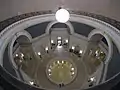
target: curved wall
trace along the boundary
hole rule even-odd
[[[83,11],[92,12],[98,14],[105,15],[103,16],[108,16],[117,20],[120,20],[120,9],[119,11],[120,5],[119,6],[120,0],[69,0],[71,1],[65,0],[51,0],[48,4],[48,0],[1,0],[0,7],[0,21],[5,20],[3,19],[9,18],[15,16],[19,14],[21,14],[29,12],[45,10],[54,10],[59,6],[64,5],[64,7],[70,9],[75,10],[79,10]]]
[[[29,33],[25,31],[20,31],[22,32],[17,32],[15,36],[12,37],[10,43],[9,41],[8,52],[9,52],[8,55],[11,61],[13,66],[14,66],[15,69],[19,69],[18,68],[15,63],[13,57],[13,46],[15,42],[17,39],[18,38],[21,36],[24,36],[25,37],[24,41],[25,40],[24,42],[26,42],[26,39],[30,40],[27,42],[29,43],[29,41],[31,42],[32,41],[32,37]]]
[[[73,17],[71,18],[71,22],[72,20],[74,21],[78,21],[79,19],[80,24],[83,20],[84,22],[82,23],[85,23],[89,25],[91,25],[97,28],[97,27],[101,29],[104,29],[104,25],[106,28],[106,34],[107,32],[110,36],[117,35],[118,35],[118,36],[114,37],[111,38],[114,40],[118,40],[116,41],[118,42],[114,41],[118,48],[119,48],[119,45],[118,44],[120,43],[119,38],[119,33],[120,33],[115,27],[113,27],[110,25],[106,23],[92,18],[86,17],[80,15],[76,16],[78,15],[72,15]],[[16,30],[14,33],[18,32],[16,31],[18,30],[19,31],[24,28],[27,27],[28,27],[33,24],[35,24],[41,21],[41,22],[46,21],[46,17],[41,17],[45,19],[44,20],[39,18],[39,15],[38,17],[30,18],[29,19],[31,22],[32,23],[28,25],[21,24],[23,23],[17,22],[21,25],[15,24],[14,25],[14,26],[9,26],[11,27],[4,29],[9,31],[4,32],[6,31],[4,31],[2,32],[1,37],[1,42],[4,42],[0,44],[1,45],[1,49],[0,50],[3,51],[4,51],[6,46],[2,45],[5,44],[7,44],[6,40],[7,41],[11,40],[6,37],[7,36],[8,36],[10,34],[15,35],[12,33],[14,32],[10,31],[11,30]],[[88,90],[99,90],[103,89],[104,90],[109,90],[107,89],[111,88],[106,86],[111,86],[111,87],[117,83],[118,81],[119,83],[120,76],[118,72],[118,75],[117,75],[113,77],[108,81],[107,81],[104,83],[94,87],[95,88],[91,88]],[[10,76],[9,74],[5,74],[6,72],[6,70],[3,70],[5,69],[0,67],[1,68],[0,72],[3,73],[1,76],[2,77],[10,80],[10,82],[13,83],[17,82],[16,85],[18,85],[18,83],[20,84],[18,88],[22,88],[21,83],[23,86],[23,83],[17,81],[15,78],[11,77]],[[49,16],[50,21],[51,20],[54,20],[52,16],[53,15],[47,15],[45,16]],[[37,22],[34,22],[34,20],[32,22],[32,19],[35,19]],[[2,51],[1,53],[0,51],[0,55],[3,55]],[[27,20],[25,20],[26,24],[27,24]],[[18,25],[17,27],[13,27],[16,25]],[[2,36],[5,34],[6,36]],[[25,88],[22,90],[26,90]],[[114,32],[111,31],[115,30],[114,31]],[[8,32],[7,33],[7,34],[4,33]],[[0,57],[1,59],[3,58],[1,57]],[[11,80],[9,79],[13,79]],[[27,87],[26,85],[25,87]]]

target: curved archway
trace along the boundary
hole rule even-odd
[[[88,36],[89,41],[94,41],[95,42],[99,40],[100,37],[101,39],[102,35],[106,40],[108,44],[108,53],[105,63],[108,63],[111,57],[112,57],[113,49],[112,51],[113,47],[112,41],[111,41],[109,36],[104,32],[96,30],[93,30]]]
[[[16,40],[18,40],[16,41],[20,43],[18,44],[26,43],[30,43],[32,41],[32,37],[31,36],[28,32],[24,31],[16,33],[14,37],[12,38],[10,43],[9,44],[8,52],[9,56],[10,59],[12,64],[15,69],[18,69],[18,67],[14,61],[13,56],[13,46]]]
[[[88,35],[88,39],[91,41],[95,42],[99,41],[99,38],[104,37],[106,39],[108,46],[108,54],[107,54],[105,62],[104,61],[105,67],[103,71],[105,71],[103,73],[103,77],[102,81],[105,81],[106,76],[107,72],[108,65],[112,57],[113,51],[113,45],[112,41],[111,41],[109,36],[104,32],[96,30],[94,30]]]
[[[49,23],[46,29],[46,34],[49,34],[50,32],[50,28],[54,25],[60,22],[54,21],[50,23]],[[69,22],[64,23],[67,25],[70,30],[70,34],[73,34],[74,33],[74,29],[71,23]]]

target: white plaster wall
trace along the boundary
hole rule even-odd
[[[44,35],[46,36],[40,36],[36,39],[34,39],[32,45],[33,45],[33,49],[37,52],[45,53],[44,52],[44,50],[47,45],[50,49],[50,41],[49,40],[50,36],[48,35]]]
[[[70,40],[69,45],[70,43],[69,47],[71,48],[73,46],[80,45],[80,47],[82,50],[86,50],[85,49],[88,43],[88,41],[81,36],[82,37],[79,36],[78,38],[76,35],[72,35],[70,36]]]
[[[69,9],[76,10],[86,11],[100,14],[111,17],[111,18],[115,18],[115,19],[120,21],[120,9],[119,11],[120,7],[120,0],[0,0],[0,21],[10,17],[14,16],[18,14],[29,12],[35,11],[46,10],[56,10],[57,7],[63,5],[64,5],[64,7]]]

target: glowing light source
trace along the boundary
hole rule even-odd
[[[95,77],[93,77],[89,79],[92,81],[94,81]]]
[[[75,68],[71,68],[72,72],[74,69]]]
[[[41,54],[39,51],[38,53],[39,57]]]
[[[65,42],[68,43],[68,39],[66,39]]]
[[[61,37],[56,38],[59,39],[61,39]]]
[[[21,57],[24,57],[24,54],[21,53]]]
[[[35,83],[32,81],[28,82],[32,85]]]
[[[98,50],[94,53],[98,54]]]
[[[62,61],[62,65],[64,62],[65,61]]]
[[[58,45],[57,47],[58,49],[62,48],[62,46]]]
[[[78,52],[81,54],[84,52],[81,50]]]
[[[51,74],[52,73],[49,73],[49,77]]]
[[[73,45],[72,47],[73,51],[75,48]]]
[[[53,39],[52,41],[51,39],[51,43],[54,43]]]
[[[103,51],[100,52],[103,53]]]
[[[18,54],[14,55],[17,57],[18,57]]]
[[[76,73],[72,72],[72,76],[73,75]]]
[[[57,61],[58,64],[61,62]]]
[[[61,41],[58,41],[58,44],[61,44]]]
[[[48,69],[49,72],[51,72],[51,69]]]
[[[45,50],[48,51],[48,47],[46,47]]]
[[[55,16],[57,21],[63,23],[67,22],[69,20],[70,16],[69,12],[65,9],[60,9],[56,12]]]

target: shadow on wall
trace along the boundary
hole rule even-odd
[[[120,72],[120,55],[118,50],[115,44],[113,42],[113,55],[108,66],[108,69],[106,79],[107,80],[112,77],[119,72]]]

